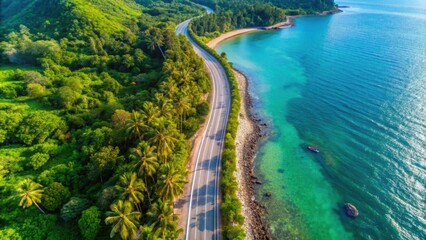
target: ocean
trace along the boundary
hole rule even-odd
[[[249,77],[249,91],[253,98],[253,113],[268,122],[268,138],[260,144],[256,158],[255,173],[265,181],[257,190],[257,198],[267,206],[268,212],[265,216],[275,239],[426,239],[426,0],[403,0],[349,1],[336,2],[351,8],[344,8],[342,13],[329,16],[309,16],[296,19],[296,27],[272,31],[262,31],[236,37],[226,41],[217,48],[218,52],[226,52],[229,61]],[[342,209],[344,203],[351,203],[359,209],[359,216],[354,219],[347,218]],[[321,152],[316,154],[305,149],[309,144],[319,148]],[[266,192],[272,192],[272,198],[263,197]]]

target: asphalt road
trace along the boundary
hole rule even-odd
[[[187,206],[188,206],[187,222],[185,232],[185,239],[195,240],[198,239],[220,239],[221,237],[219,200],[220,202],[220,187],[219,183],[221,163],[221,156],[223,148],[224,138],[231,102],[229,84],[224,70],[218,61],[212,56],[197,45],[190,37],[188,31],[188,25],[191,20],[191,18],[178,25],[176,29],[176,34],[184,34],[188,38],[197,54],[202,57],[212,80],[212,84],[210,112],[202,137],[196,159],[195,167],[191,183],[190,195]]]

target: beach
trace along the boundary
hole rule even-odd
[[[218,46],[224,41],[230,38],[240,35],[262,30],[271,30],[275,29],[288,28],[293,26],[294,24],[294,18],[296,17],[287,17],[285,21],[269,26],[265,27],[259,27],[247,28],[239,29],[224,33],[217,37],[217,38],[213,39],[207,43],[207,46],[213,49],[214,49]]]

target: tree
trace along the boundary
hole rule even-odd
[[[101,224],[101,217],[102,213],[101,212],[96,206],[93,206],[83,211],[82,215],[78,222],[78,225],[80,229],[81,233],[85,240],[94,240],[96,237],[101,227],[100,222]]]
[[[172,130],[174,130],[169,121],[163,118],[160,118],[156,124],[153,137],[149,141],[156,146],[157,152],[157,156],[161,157],[163,159],[164,163],[167,163],[167,159],[171,154],[177,141],[177,139],[173,136],[175,132]]]
[[[44,204],[43,204],[45,208],[51,211],[54,211],[60,207],[66,202],[67,202],[70,196],[70,192],[69,192],[68,188],[64,187],[61,183],[57,182],[52,182],[45,190],[42,199]]]
[[[136,164],[133,166],[138,169],[138,172],[139,176],[143,176],[144,178],[147,193],[149,202],[151,203],[150,190],[149,192],[148,185],[147,176],[152,177],[156,170],[159,164],[158,164],[155,151],[155,147],[150,146],[147,142],[143,142],[138,144],[137,148],[132,148],[131,150],[130,159],[136,161]]]
[[[167,230],[172,231],[176,231],[177,227],[177,223],[174,220],[174,216],[173,209],[170,202],[159,199],[158,201],[153,204],[147,214],[150,218],[155,227],[155,231],[161,235],[162,239],[166,239],[166,234]]]
[[[112,116],[112,121],[115,127],[120,129],[125,127],[127,122],[131,117],[131,114],[128,112],[122,109],[117,109]]]
[[[45,87],[37,83],[31,83],[27,85],[27,93],[30,98],[34,98],[35,99],[41,98],[46,95],[46,91]]]
[[[36,153],[30,157],[30,163],[32,167],[36,170],[43,166],[50,158],[49,154],[41,153]]]
[[[175,107],[179,114],[180,120],[180,131],[182,134],[182,131],[183,119],[185,115],[191,108],[191,104],[190,104],[187,96],[183,95],[182,96],[181,95],[176,103]]]
[[[27,145],[30,145],[34,143],[44,143],[46,139],[52,135],[58,130],[66,131],[66,125],[64,121],[59,117],[49,112],[45,111],[35,111],[27,114],[22,121],[17,131],[16,136],[21,142]]]
[[[166,169],[166,174],[163,174],[160,178],[160,185],[159,194],[162,198],[163,199],[168,200],[172,200],[177,196],[183,192],[183,188],[186,183],[185,176],[185,175],[181,173],[182,172],[177,169],[175,169],[169,165],[168,166],[164,168]]]
[[[106,213],[107,218],[105,220],[105,224],[113,224],[113,227],[111,231],[110,236],[112,239],[116,233],[120,233],[121,238],[125,240],[128,239],[134,239],[137,233],[139,225],[138,220],[141,216],[141,213],[137,211],[133,211],[132,203],[128,202],[123,202],[122,200],[118,200],[117,204],[112,204],[110,208],[113,210]]]
[[[120,175],[119,184],[116,188],[120,194],[122,199],[129,201],[135,205],[137,209],[137,210],[141,212],[140,203],[144,200],[144,196],[142,192],[146,190],[145,184],[139,179],[137,177],[136,173],[126,173],[121,176]]]
[[[144,240],[152,240],[157,239],[156,235],[154,231],[154,224],[150,225],[146,225],[140,226],[139,230],[140,234],[139,239]]]
[[[159,164],[158,164],[156,155],[155,150],[155,146],[151,146],[146,142],[142,142],[138,144],[137,148],[132,148],[131,150],[130,159],[136,161],[135,168],[138,168],[138,175],[141,176],[148,176],[152,177],[156,170]],[[147,182],[145,179],[145,183],[147,186]]]
[[[30,207],[33,203],[42,213],[46,214],[45,213],[37,203],[41,203],[41,200],[44,190],[41,189],[42,187],[43,186],[29,179],[26,179],[21,185],[18,189],[18,195],[21,199],[19,205],[23,207],[23,208]]]
[[[160,110],[159,109],[156,105],[153,104],[153,102],[147,101],[143,103],[142,116],[142,118],[144,122],[147,126],[151,126],[159,115]]]
[[[89,203],[88,199],[84,199],[76,197],[72,197],[61,209],[60,214],[63,220],[65,221],[69,221],[78,217],[82,211],[88,207]]]
[[[103,177],[102,175],[105,170],[109,170],[113,169],[116,164],[119,152],[119,148],[118,147],[106,146],[107,147],[102,147],[99,151],[93,154],[90,158],[91,162],[89,164],[89,175],[93,176],[95,175],[99,175],[101,182],[103,182]]]
[[[131,115],[131,118],[127,121],[126,126],[126,130],[128,134],[133,135],[141,141],[142,141],[142,133],[145,126],[141,114],[135,111],[133,111]]]

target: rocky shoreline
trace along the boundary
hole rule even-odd
[[[238,119],[239,123],[236,140],[237,165],[236,178],[239,186],[237,194],[242,204],[242,213],[245,219],[243,227],[246,233],[246,239],[272,239],[267,222],[263,221],[263,216],[266,212],[266,209],[264,205],[256,199],[255,184],[261,184],[261,181],[254,174],[253,168],[254,166],[254,160],[256,153],[257,144],[261,138],[265,137],[265,130],[268,125],[255,118],[251,113],[252,101],[248,89],[248,84],[247,77],[239,71],[234,69],[234,74],[238,82],[238,85],[241,98],[241,107]]]

